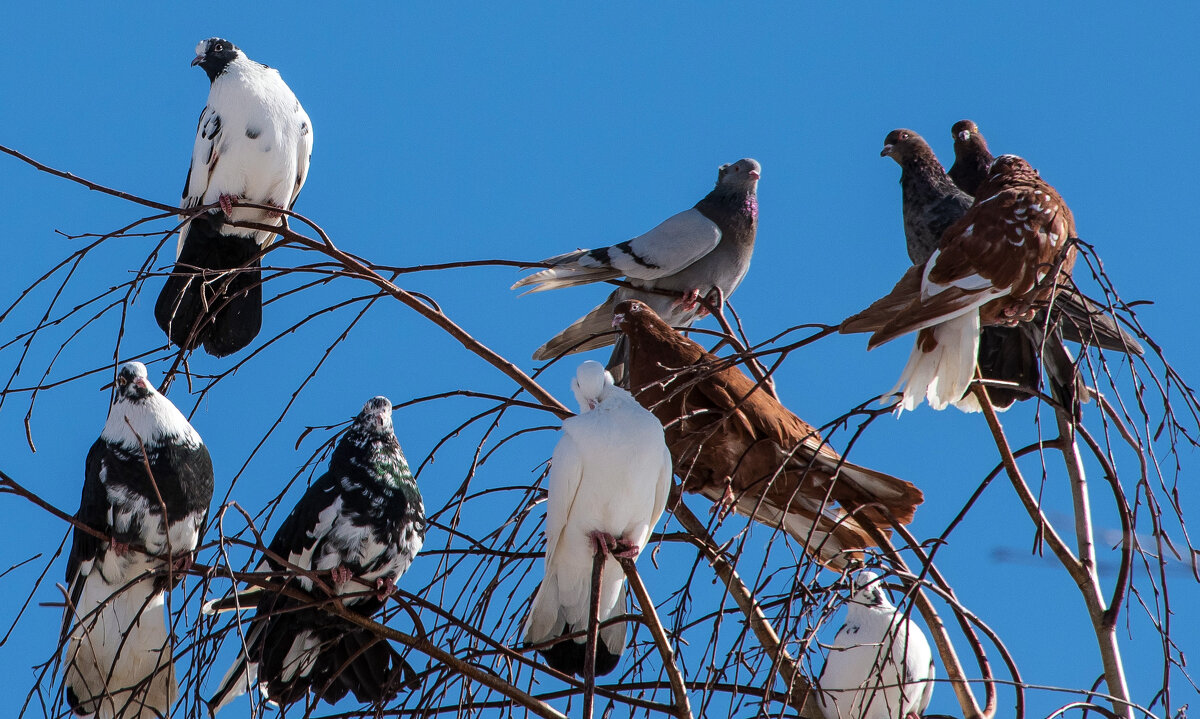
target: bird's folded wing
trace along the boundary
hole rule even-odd
[[[712,251],[721,240],[721,230],[694,207],[669,218],[645,234],[609,247],[571,252],[545,259],[546,263],[556,265],[523,278],[513,285],[513,289],[529,285],[536,285],[529,293],[596,282],[623,276],[633,279],[650,280],[674,274]]]
[[[219,160],[223,128],[221,118],[213,108],[206,106],[199,118],[191,161],[183,195],[181,206],[186,209],[194,207],[200,204],[208,188],[209,181]]]
[[[588,508],[576,506],[576,501],[583,477],[582,457],[574,437],[570,433],[566,425],[552,456],[548,484],[548,499],[546,513],[545,535],[547,544],[546,553],[547,564],[551,562],[565,526],[570,520],[573,513],[584,511]]]

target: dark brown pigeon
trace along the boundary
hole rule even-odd
[[[989,150],[985,139],[974,122],[966,118],[955,123],[951,129],[954,142],[955,160],[948,174],[949,177],[958,188],[969,195],[974,196],[978,188],[987,177],[989,169],[994,158]]]
[[[762,524],[781,528],[804,546],[808,554],[829,567],[840,568],[874,543],[864,526],[870,523],[887,533],[891,518],[900,523],[909,523],[924,494],[906,481],[844,461],[812,426],[795,416],[734,365],[705,351],[699,344],[680,335],[643,303],[633,300],[617,304],[612,321],[629,340],[628,376],[637,400],[663,422],[676,473],[685,491],[698,493]]]
[[[1076,236],[1073,216],[1061,197],[1024,159],[1006,154],[994,161],[989,178],[979,187],[979,197],[965,215],[944,233],[940,247],[922,264],[910,268],[891,293],[842,323],[842,333],[872,332],[868,350],[909,332],[918,332],[915,347],[894,391],[902,394],[901,408],[912,410],[925,397],[933,408],[942,409],[951,403],[968,412],[980,409],[973,396],[963,397],[975,373],[981,326],[1000,324],[1014,326],[1033,319],[1037,309],[1052,301],[1061,286],[1068,282],[1077,249],[1068,241]]]
[[[1139,355],[1144,351],[1137,341],[1120,327],[1107,309],[1079,294],[1072,285],[1065,288],[1055,304],[1058,314],[1053,318],[1064,339],[1085,345],[1095,345],[1104,349]],[[974,195],[980,184],[987,176],[993,157],[983,136],[975,123],[970,120],[961,120],[952,127],[955,155],[955,162],[948,174],[958,188],[969,195]],[[1012,362],[1013,350],[999,342],[1000,336],[986,333],[981,339],[981,359],[984,354],[999,356],[1006,354]],[[1033,325],[1046,326],[1045,317],[1035,318]],[[1056,368],[1047,368],[1053,375]],[[1015,331],[1009,331],[1009,335],[1015,335]]]

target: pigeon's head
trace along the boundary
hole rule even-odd
[[[393,433],[392,413],[392,403],[387,397],[377,396],[367,402],[355,420],[354,425],[365,432],[372,434],[388,434]]]
[[[194,66],[199,65],[206,73],[211,81],[221,74],[227,66],[231,62],[241,55],[239,48],[229,41],[221,38],[214,37],[201,41],[196,48],[196,55],[190,64]]]
[[[720,166],[719,171],[717,185],[728,187],[732,189],[753,190],[761,176],[761,166],[759,162],[750,158],[744,158],[734,163]]]
[[[614,310],[612,326],[627,334],[635,327],[657,320],[662,321],[649,306],[638,300],[625,300],[617,305]]]
[[[614,385],[613,376],[598,362],[590,360],[584,362],[579,366],[571,384],[572,390],[580,406],[580,414],[595,409]]]
[[[157,391],[149,382],[146,366],[139,362],[129,362],[122,365],[119,369],[115,383],[116,391],[116,401],[128,401],[135,402],[140,401],[152,395]]]
[[[880,153],[880,157],[891,157],[902,166],[910,159],[926,153],[932,155],[932,151],[924,139],[917,133],[908,129],[901,128],[892,131],[885,138],[884,145]]]
[[[882,581],[877,573],[869,570],[865,570],[858,573],[854,580],[854,586],[855,590],[851,600],[854,604],[869,607],[888,607],[892,606],[884,590]]]
[[[986,148],[986,144],[975,123],[968,119],[957,121],[952,127],[952,136],[956,146],[968,143],[974,138]]]

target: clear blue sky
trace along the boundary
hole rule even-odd
[[[755,264],[733,301],[755,340],[802,322],[835,322],[888,290],[905,267],[897,165],[878,154],[887,131],[904,126],[924,134],[947,165],[952,157],[949,127],[966,116],[978,122],[994,151],[1022,154],[1062,193],[1123,297],[1155,301],[1138,315],[1183,377],[1198,382],[1194,269],[1200,262],[1192,157],[1200,51],[1195,40],[1200,6],[1181,3],[1155,8],[1096,3],[856,7],[845,13],[796,4],[566,4],[533,9],[495,4],[253,5],[193,7],[134,3],[106,13],[93,3],[27,4],[9,13],[0,78],[0,141],[60,169],[159,201],[177,203],[208,81],[190,62],[197,40],[220,34],[281,72],[311,116],[316,134],[310,177],[295,209],[320,223],[340,247],[382,263],[402,265],[489,258],[528,259],[621,241],[690,206],[712,187],[717,166],[749,155],[763,164]],[[1007,484],[997,481],[942,553],[943,568],[964,602],[1003,636],[1032,684],[1088,686],[1100,671],[1077,591],[1056,563],[1028,556],[1034,533]],[[510,382],[413,313],[394,303],[381,303],[334,353],[244,470],[232,497],[254,512],[284,488],[319,441],[293,448],[304,427],[346,420],[376,393],[398,402],[458,387],[509,394]],[[998,459],[981,417],[924,409],[871,426],[852,459],[909,479],[927,492],[913,528],[920,538],[937,536]],[[148,213],[1,157],[2,230],[8,265],[0,305],[79,245],[55,233],[109,232]],[[316,321],[264,353],[201,403],[193,419],[215,456],[218,500],[350,314]],[[24,441],[28,393],[10,396],[0,408],[0,467],[68,511],[77,507],[85,454],[107,415],[106,378],[94,374],[39,395],[30,423],[37,454]],[[580,288],[522,298],[506,289],[518,275],[505,267],[407,276],[401,285],[430,294],[473,335],[531,372],[530,351],[599,301],[606,289]],[[862,337],[832,337],[791,356],[777,380],[785,404],[818,425],[891,386],[910,347],[904,340],[867,354]],[[44,557],[0,578],[0,622],[6,629],[63,534],[63,526],[10,497],[0,529],[0,569],[44,551]],[[11,698],[34,684],[30,667],[50,656],[59,610],[30,606],[0,654]],[[80,268],[60,303],[68,308],[128,279],[157,239],[110,241]],[[482,405],[451,399],[397,412],[397,433],[413,464],[422,463],[439,439]],[[544,431],[518,441],[480,469],[475,488],[531,483],[556,438]],[[1134,605],[1121,632],[1136,700],[1147,704],[1160,679],[1156,636]],[[440,508],[464,479],[478,431],[444,445],[419,477],[428,507]],[[48,376],[57,381],[111,362],[118,317],[114,313],[87,328],[67,347]],[[1187,570],[1171,571],[1176,640],[1184,651],[1200,649],[1199,592]],[[360,294],[366,287],[345,282],[268,306],[264,339],[324,303]],[[123,351],[136,354],[162,344],[150,307],[160,281],[152,280],[127,319]],[[50,330],[34,345],[13,388],[32,385],[77,324]],[[45,290],[0,325],[3,342],[35,323],[51,297]],[[1186,449],[1178,460],[1184,509],[1196,506],[1197,453]],[[1015,443],[1037,437],[1031,407],[1003,416]],[[1052,512],[1068,512],[1064,479],[1056,472],[1043,489]],[[566,402],[572,361],[545,374],[544,385]],[[1043,716],[1068,697],[1036,692],[1030,715]],[[0,383],[21,361],[18,347],[0,350]],[[1096,522],[1115,529],[1115,518],[1097,485]],[[193,371],[224,371],[233,362],[197,355]],[[951,690],[941,686],[932,710],[958,713]],[[271,256],[279,266],[314,261],[295,251]],[[170,396],[188,412],[196,403],[178,383]],[[1178,678],[1175,705],[1196,699]],[[546,424],[549,416],[528,414],[511,424]],[[46,582],[34,600],[55,601],[57,592]],[[61,581],[62,559],[50,568],[49,581]]]

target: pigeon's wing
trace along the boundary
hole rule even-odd
[[[181,206],[184,210],[200,206],[208,189],[209,182],[220,158],[219,148],[222,136],[222,119],[213,108],[206,106],[199,117],[192,156],[182,196]],[[176,259],[181,255],[187,231],[185,227],[179,234]]]
[[[694,208],[672,216],[645,234],[609,247],[572,252],[549,258],[544,261],[555,266],[535,273],[519,280],[512,288],[536,285],[529,293],[607,280],[623,276],[647,281],[675,274],[709,253],[719,244],[722,234],[718,226]]]
[[[100,532],[107,533],[110,527],[110,506],[106,490],[100,477],[106,446],[99,438],[91,447],[86,460],[84,485],[80,505],[75,518],[87,526]],[[70,592],[71,606],[77,606],[86,579],[103,547],[103,540],[76,528],[73,532],[72,546],[68,556],[66,577]],[[69,606],[64,614],[62,633],[64,640],[76,615]]]
[[[335,476],[327,472],[309,488],[282,524],[269,545],[271,552],[293,565],[307,569],[313,569],[313,558],[318,546],[333,528],[342,508],[342,499],[339,492],[340,484]],[[267,560],[274,566],[275,561]]]
[[[582,509],[575,506],[576,498],[583,479],[583,465],[581,453],[575,439],[564,430],[552,456],[548,484],[549,499],[547,505],[545,535],[547,544],[546,555],[547,563],[551,562],[558,542],[567,523],[573,513]]]

